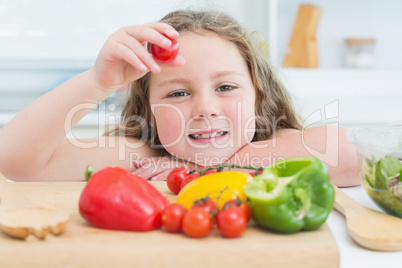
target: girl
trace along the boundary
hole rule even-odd
[[[234,163],[243,165],[266,166],[279,159],[294,156],[315,155],[327,164],[333,182],[340,187],[358,184],[356,153],[354,147],[346,141],[345,129],[324,126],[302,130],[288,94],[276,78],[255,36],[244,29],[239,23],[229,16],[220,12],[208,11],[177,11],[169,14],[159,22],[138,26],[125,27],[111,35],[100,52],[94,66],[89,70],[66,82],[39,99],[18,114],[0,133],[0,170],[7,178],[15,180],[82,180],[85,167],[90,164],[97,170],[106,166],[121,166],[147,178],[164,179],[171,168],[180,165],[188,165],[192,168],[202,168],[223,163]],[[123,110],[123,119],[120,125],[104,136],[89,140],[70,140],[65,138],[65,130],[69,130],[94,107],[123,85],[132,81],[131,93]],[[180,45],[179,55],[173,61],[163,62],[156,61],[146,49],[149,43],[168,49],[176,38]],[[92,107],[78,110],[74,115],[72,125],[66,127],[64,122],[70,110],[83,103],[92,103]]]

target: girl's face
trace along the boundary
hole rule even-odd
[[[161,64],[162,70],[158,75],[152,75],[150,83],[150,102],[160,140],[165,149],[172,155],[203,166],[217,165],[229,159],[241,148],[252,140],[255,130],[255,118],[254,114],[255,92],[247,66],[244,60],[235,45],[213,33],[196,34],[192,33],[182,33],[178,40],[180,48],[179,54],[185,58],[186,62],[184,66],[172,67],[167,64]]]

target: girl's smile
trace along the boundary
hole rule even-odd
[[[236,46],[232,43],[211,32],[203,32],[199,34],[183,32],[178,39],[180,46],[179,54],[186,60],[185,66],[172,67],[167,64],[162,64],[162,73],[151,75],[150,88],[150,100],[160,141],[166,150],[173,155],[196,163],[200,165],[208,165],[211,161],[220,162],[225,161],[232,156],[241,148],[252,140],[255,129],[255,115],[254,111],[255,91],[246,63]]]
[[[210,130],[202,131],[194,133],[188,135],[188,137],[191,141],[192,142],[202,144],[206,144],[215,142],[225,137],[228,133],[227,131],[212,129]]]

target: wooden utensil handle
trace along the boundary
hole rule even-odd
[[[333,185],[335,192],[335,201],[334,208],[338,211],[345,216],[348,209],[355,208],[361,205],[345,194],[344,192],[334,185]]]

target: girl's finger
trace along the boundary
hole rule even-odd
[[[132,173],[134,174],[142,177],[147,179],[149,178],[156,177],[160,175],[161,177],[166,179],[167,176],[173,168],[177,167],[177,163],[174,162],[169,160],[170,159],[160,158],[155,158],[155,162],[154,160],[153,162],[151,157],[151,162],[139,168],[135,171]],[[169,163],[165,162],[161,162],[163,163],[162,165],[160,161],[170,161]],[[161,174],[164,173],[164,175]]]
[[[141,45],[138,41],[131,37],[128,37],[128,40],[124,40],[124,41],[126,45],[139,59],[152,73],[159,73],[161,69],[160,67],[153,58],[151,54],[146,50],[144,46]]]
[[[146,173],[148,169],[149,168],[139,167],[141,168],[137,168],[134,172],[131,173],[138,176],[144,177],[144,173],[145,175]]]
[[[164,159],[164,157],[147,157],[143,158],[133,161],[133,165],[138,169],[142,168],[147,169],[155,165]]]
[[[185,64],[185,60],[182,56],[178,55],[174,58],[174,59],[168,62],[167,62],[163,64],[167,64],[171,66],[183,66]]]
[[[141,158],[141,159],[133,161],[133,166],[138,169],[139,168],[149,163],[150,161],[150,159],[148,158]]]
[[[144,64],[132,50],[123,44],[119,43],[115,46],[115,47],[117,55],[122,59],[123,59],[132,66],[136,69],[142,72],[144,72],[148,71],[148,67]]]
[[[159,174],[158,175],[151,178],[152,181],[166,181],[168,175],[171,171],[173,169],[168,169],[170,170],[165,170],[165,171]]]
[[[177,31],[172,27],[164,23],[155,23],[151,24],[132,26],[122,28],[120,32],[119,41],[128,47],[138,58],[151,72],[156,74],[161,71],[160,63],[156,62],[155,60],[145,47],[144,43],[145,44],[148,42],[152,43],[164,48],[169,48],[171,44],[171,40],[165,36],[167,36],[176,38],[178,35]],[[170,65],[176,66],[180,66],[184,65],[185,61],[182,57],[176,57],[175,60],[168,63]],[[133,66],[137,69],[139,67]]]
[[[158,22],[156,23],[149,23],[144,25],[147,26],[165,35],[171,39],[175,39],[179,36],[179,32],[176,31],[174,27],[165,23]]]
[[[142,167],[133,172],[134,175],[140,176],[146,179],[153,177],[159,174],[166,169],[163,169],[154,165],[151,166],[143,167]]]
[[[142,26],[134,26],[132,27],[127,27],[121,31],[116,39],[116,41],[120,43],[129,48],[144,65],[153,73],[159,73],[161,69],[158,64],[142,43],[143,40],[140,40],[134,36],[135,35],[140,36],[142,30],[145,34],[142,38],[146,35],[161,35],[154,30],[149,28],[147,29]],[[128,28],[136,30],[134,35],[129,34]],[[166,39],[169,44],[172,44],[165,36],[161,38]],[[132,66],[135,67],[137,66]]]
[[[166,32],[153,28],[146,25],[138,25],[134,26],[131,26],[123,28],[123,31],[128,35],[133,37],[137,40],[142,44],[144,44],[147,42],[154,44],[166,49],[170,47],[172,43],[170,39],[174,39],[174,38],[170,36],[177,36],[172,34],[168,35],[164,33]]]

